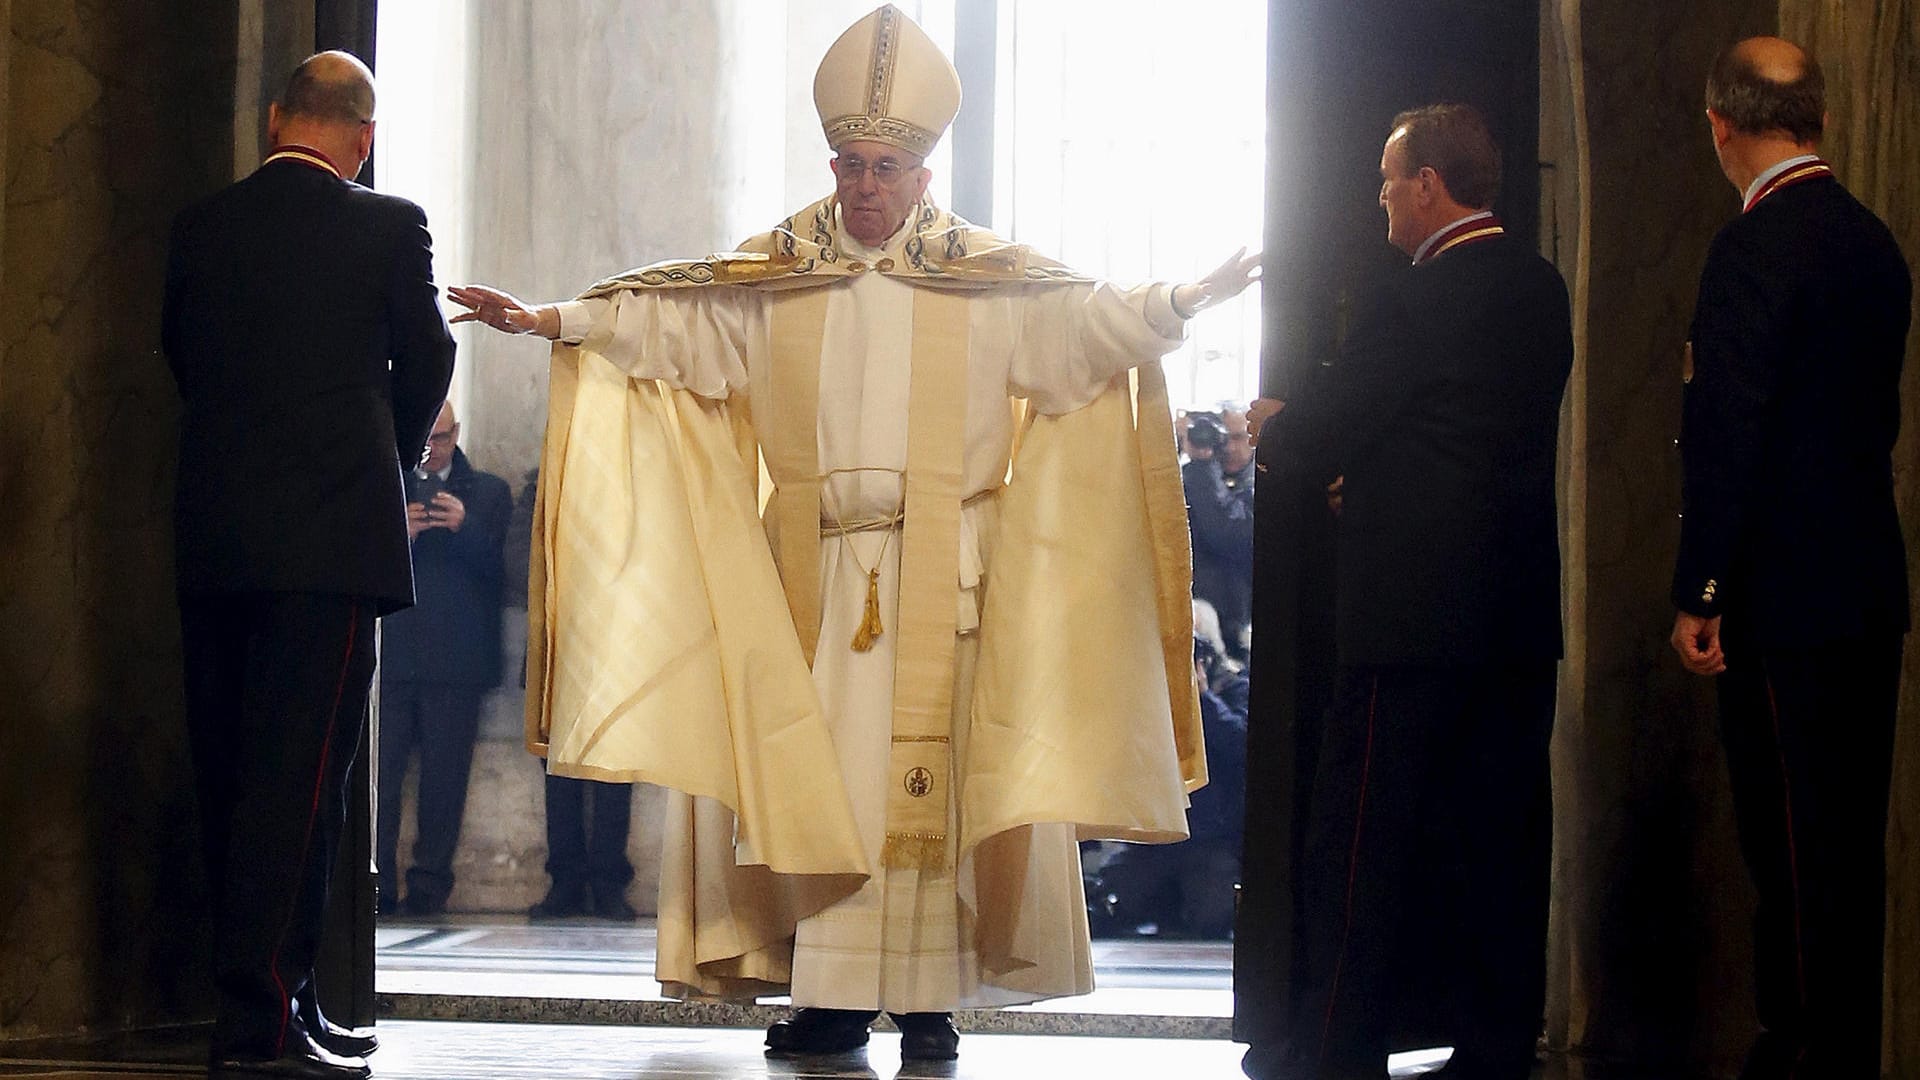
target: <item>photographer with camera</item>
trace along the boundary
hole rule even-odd
[[[1251,598],[1253,523],[1253,454],[1244,410],[1228,404],[1219,412],[1190,412],[1185,437],[1190,460],[1181,468],[1192,541],[1193,596],[1212,604],[1218,614],[1229,655],[1244,662],[1248,654]]]
[[[417,599],[415,608],[386,619],[382,637],[376,856],[381,879],[380,912],[393,914],[399,901],[397,852],[403,778],[416,748],[420,759],[416,835],[407,880],[406,912],[424,917],[443,914],[454,882],[452,864],[463,815],[481,701],[501,675],[501,616],[505,532],[512,510],[511,490],[503,479],[474,468],[457,446],[459,427],[450,402],[442,405],[419,466],[406,474],[408,524]]]

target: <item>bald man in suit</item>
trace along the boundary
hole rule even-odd
[[[338,1080],[366,1076],[372,1033],[333,1027],[320,1013],[311,980],[332,868],[346,819],[345,780],[359,743],[374,665],[374,619],[413,603],[402,466],[416,463],[452,373],[453,344],[437,307],[426,221],[418,206],[353,184],[372,147],[373,84],[367,67],[345,53],[322,53],[301,64],[269,116],[275,150],[256,172],[178,215],[172,232],[163,316],[163,345],[183,401],[175,529],[189,728],[197,773],[213,914],[213,961],[218,1005],[210,1075]]]
[[[1909,603],[1905,547],[1895,507],[1891,453],[1900,428],[1898,394],[1911,315],[1911,276],[1890,230],[1844,188],[1816,152],[1826,116],[1820,66],[1788,41],[1756,37],[1721,55],[1708,81],[1707,116],[1721,170],[1742,198],[1743,212],[1716,235],[1702,274],[1692,330],[1693,367],[1683,413],[1684,516],[1671,597],[1677,609],[1671,641],[1691,672],[1714,676],[1742,849],[1759,896],[1755,933],[1757,1003],[1762,1029],[1748,1058],[1743,1080],[1879,1076],[1887,815],[1899,679]]]

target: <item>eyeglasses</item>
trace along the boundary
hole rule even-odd
[[[457,437],[458,425],[444,432],[434,432],[429,435],[428,442],[435,445],[444,445],[453,443]]]
[[[891,158],[884,158],[870,164],[858,156],[842,154],[834,158],[836,174],[842,183],[858,184],[870,169],[875,179],[881,186],[890,188],[896,185],[909,173],[916,170],[920,166],[907,166]]]

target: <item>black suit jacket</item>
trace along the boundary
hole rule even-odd
[[[1558,658],[1562,649],[1555,479],[1559,407],[1572,360],[1570,309],[1565,285],[1553,266],[1515,238],[1498,237],[1458,247],[1400,272],[1358,305],[1337,361],[1324,367],[1267,426],[1259,450],[1272,464],[1307,470],[1317,483],[1345,476],[1344,505],[1338,526],[1336,620],[1338,658],[1341,665],[1462,664]]]
[[[184,404],[176,501],[177,576],[183,593],[282,591],[352,595],[373,599],[384,613],[413,600],[400,467],[416,463],[452,375],[453,343],[435,301],[429,236],[422,210],[404,199],[378,194],[300,161],[276,161],[180,214],[173,225],[166,284],[162,341]]]
[[[513,507],[513,496],[503,478],[473,468],[463,452],[455,450],[445,489],[463,503],[466,515],[458,533],[439,527],[420,531],[412,545],[417,606],[386,619],[382,625],[381,674],[383,682],[419,682],[491,688],[500,682],[502,656],[501,600],[506,574],[504,547]]]
[[[1678,608],[1706,617],[1727,614],[1730,633],[1753,634],[1768,647],[1808,646],[1843,637],[1908,629],[1908,594],[1905,551],[1893,495],[1891,452],[1899,429],[1899,385],[1911,310],[1911,276],[1886,225],[1829,177],[1781,188],[1719,231],[1703,270],[1692,330],[1693,375],[1685,393],[1682,438],[1685,514],[1671,597]]]

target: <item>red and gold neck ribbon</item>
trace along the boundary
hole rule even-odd
[[[1430,261],[1446,252],[1465,245],[1503,235],[1505,230],[1498,218],[1493,216],[1463,221],[1443,231],[1431,240],[1428,249],[1423,256],[1415,261],[1414,266]]]
[[[1753,194],[1743,207],[1743,213],[1750,211],[1762,201],[1779,190],[1807,180],[1833,175],[1833,170],[1825,161],[1816,159],[1788,169],[1775,176]]]
[[[323,170],[338,178],[344,178],[338,168],[321,152],[313,148],[295,144],[283,144],[275,149],[262,163],[263,166],[281,160],[294,160]]]

